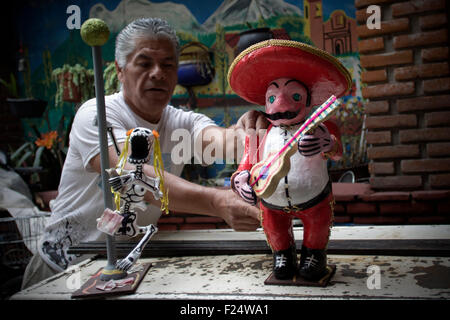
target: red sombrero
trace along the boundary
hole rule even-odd
[[[345,95],[352,85],[352,78],[348,71],[339,60],[324,51],[306,44],[294,41],[277,39],[272,39],[257,43],[249,47],[239,54],[232,63],[228,72],[228,81],[234,92],[249,102],[260,105],[265,105],[265,93],[269,83],[278,78],[287,77],[296,79],[304,83],[310,90],[312,106],[320,105],[332,95],[339,97]]]

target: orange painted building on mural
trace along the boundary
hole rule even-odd
[[[304,14],[305,24],[304,31],[305,35],[309,37],[316,47],[324,50],[333,55],[339,55],[354,52],[356,52],[358,47],[356,29],[356,23],[355,19],[348,17],[343,10],[337,10],[333,11],[328,20],[324,22],[323,17],[323,7],[322,0],[304,0]]]

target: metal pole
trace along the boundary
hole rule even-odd
[[[108,173],[104,170],[110,167],[109,160],[107,133],[106,117],[104,93],[104,85],[102,67],[102,61],[101,46],[92,46],[93,64],[94,68],[95,88],[97,107],[97,118],[100,148],[101,170],[102,185],[104,202],[104,207],[111,209],[113,208],[112,194],[110,190],[108,179]],[[116,254],[115,250],[114,237],[110,235],[106,235],[107,263],[100,277],[101,280],[119,279],[126,276],[126,272],[121,271],[116,269],[115,265],[116,261]]]

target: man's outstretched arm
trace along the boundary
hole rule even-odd
[[[256,229],[260,226],[259,215],[259,209],[246,203],[242,200],[230,189],[225,190],[210,187],[206,187],[193,183],[169,173],[164,172],[165,186],[168,191],[169,197],[169,209],[174,211],[205,215],[223,218],[227,224],[237,231],[252,231]],[[110,167],[114,167],[119,160],[114,147],[109,147],[109,155]],[[100,173],[100,156],[99,154],[90,159],[90,165],[95,171]],[[150,177],[156,177],[153,166],[149,165],[143,165],[144,174]],[[147,192],[145,196],[146,201],[160,207],[160,201],[155,199],[151,193]],[[126,164],[124,169],[133,170],[133,166]]]

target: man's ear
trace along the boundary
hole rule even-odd
[[[118,79],[122,84],[122,81],[123,77],[122,68],[120,68],[116,60],[115,61],[115,66]]]

